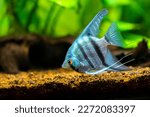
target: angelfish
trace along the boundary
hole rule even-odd
[[[119,31],[116,24],[114,23],[112,23],[104,37],[103,37],[100,39],[97,37],[100,31],[99,30],[99,26],[103,18],[108,12],[106,9],[101,10],[103,11],[98,12],[98,13],[86,27],[83,31],[77,38],[68,50],[64,61],[62,65],[62,68],[71,68],[76,71],[85,73],[90,74],[97,74],[101,73],[105,71],[116,71],[129,70],[129,68],[120,62],[123,58],[119,60],[110,52],[107,46],[110,45],[118,46],[120,47],[124,47],[124,44],[123,39],[120,32]],[[132,61],[133,60],[130,60],[125,63]]]

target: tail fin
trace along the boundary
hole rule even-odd
[[[125,47],[125,42],[124,44],[123,38],[120,32],[119,31],[117,26],[116,23],[112,23],[107,32],[105,36],[105,38],[107,41],[109,43],[116,46]]]

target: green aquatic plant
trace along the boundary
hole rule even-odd
[[[0,36],[3,36],[11,34],[37,33],[41,35],[46,35],[52,37],[60,37],[69,35],[76,36],[80,33],[97,12],[103,8],[107,8],[110,12],[108,18],[107,16],[102,24],[102,28],[100,36],[106,34],[108,27],[111,23],[115,21],[118,25],[121,32],[125,38],[126,43],[130,43],[131,40],[134,40],[134,44],[129,47],[133,48],[136,46],[139,41],[146,37],[146,38],[150,46],[150,32],[149,28],[150,22],[149,18],[150,16],[148,12],[150,12],[149,6],[150,1],[146,0],[136,0],[138,1],[132,0],[93,0],[55,0],[0,0],[0,23],[1,21],[0,28]]]

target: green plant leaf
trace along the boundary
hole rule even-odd
[[[48,0],[55,3],[61,6],[68,8],[77,8],[77,4],[78,0]]]
[[[137,47],[138,43],[142,41],[144,39],[148,42],[148,46],[150,49],[150,39],[149,38],[142,35],[135,34],[129,33],[125,33],[123,36],[126,44],[127,46],[123,48],[133,48]]]
[[[123,31],[135,30],[139,30],[140,29],[140,25],[138,24],[126,22],[118,21],[117,24],[120,30]]]

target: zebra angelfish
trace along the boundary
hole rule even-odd
[[[109,70],[114,71],[129,70],[129,68],[124,65],[125,63],[122,64],[116,57],[112,55],[107,46],[109,45],[113,45],[123,47],[124,45],[123,39],[115,23],[112,23],[104,37],[103,36],[100,40],[97,36],[99,33],[99,26],[103,18],[108,12],[106,9],[104,9],[98,13],[93,19],[86,27],[83,31],[73,43],[69,49],[67,53],[64,61],[62,65],[63,68],[71,68],[79,72],[83,72],[89,74],[96,74],[104,72]],[[131,61],[126,61],[128,62],[132,61],[130,60]]]

